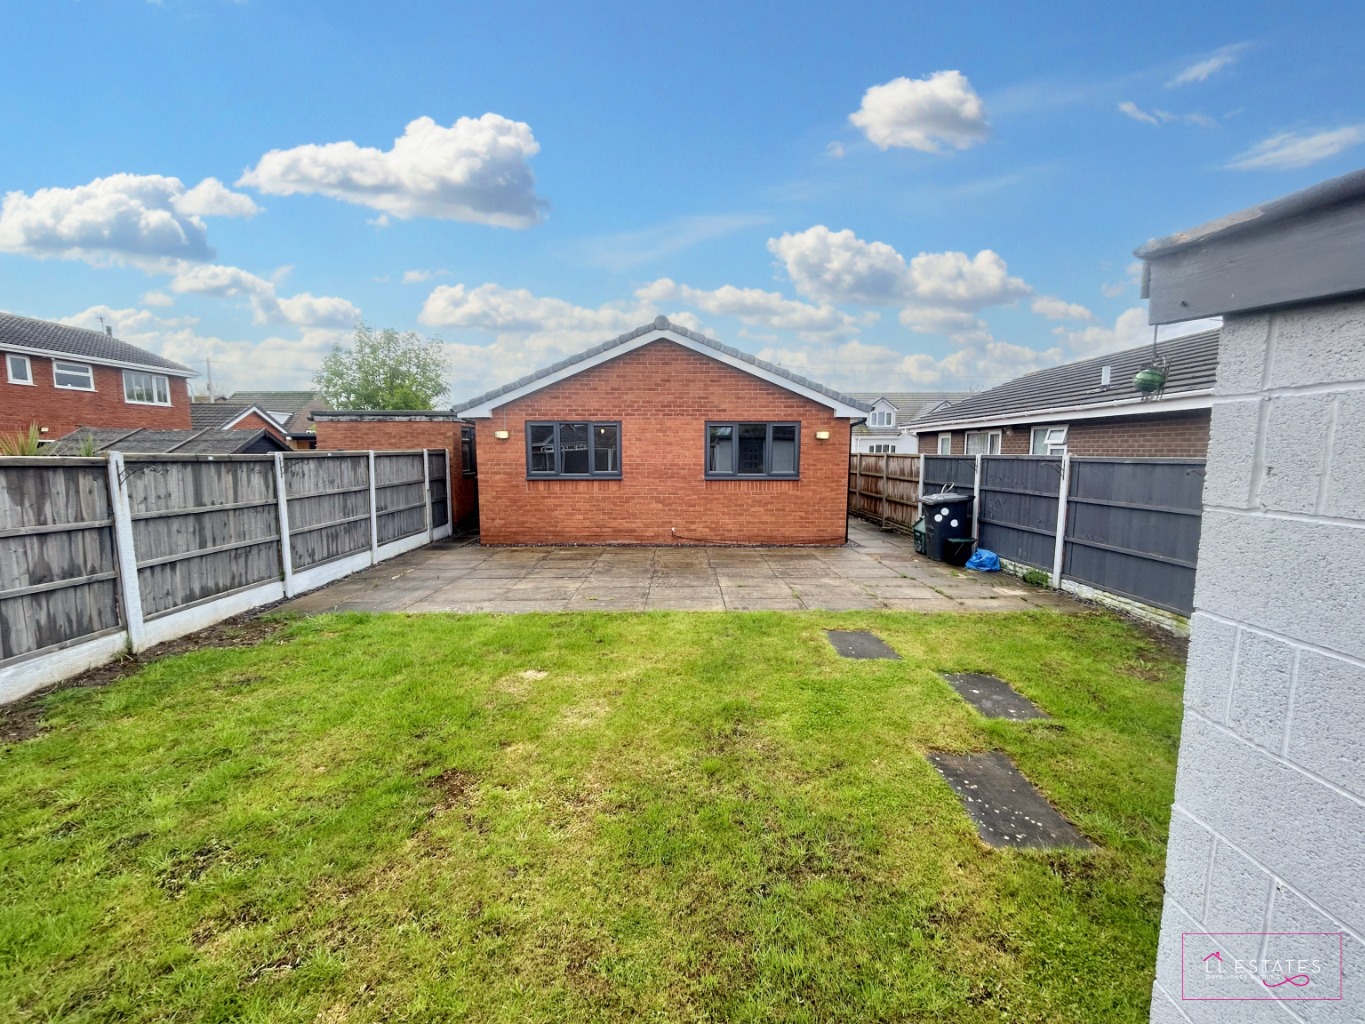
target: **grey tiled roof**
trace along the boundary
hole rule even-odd
[[[216,428],[180,430],[168,430],[113,428],[82,428],[54,442],[50,450],[56,455],[81,455],[86,436],[93,438],[96,452],[117,451],[133,454],[175,453],[180,454],[236,454],[247,450],[263,437],[273,437],[263,429],[253,431],[239,430],[224,431]],[[284,449],[283,444],[276,442],[273,447]]]
[[[501,396],[518,390],[585,360],[658,330],[668,330],[714,350],[752,365],[759,369],[786,379],[798,386],[814,391],[841,403],[865,411],[871,411],[869,404],[793,373],[779,366],[760,359],[669,321],[666,317],[660,316],[652,322],[551,365],[538,370],[511,383],[454,406],[454,411],[463,412],[471,408],[489,403]]]
[[[244,405],[226,401],[196,402],[190,404],[191,422],[194,429],[221,428],[253,409],[269,418],[269,413],[260,406]]]
[[[316,391],[237,391],[226,398],[227,404],[243,407],[254,405],[272,414],[277,413],[288,414],[285,426],[289,432],[309,432],[308,414],[313,411],[329,409],[328,405]]]
[[[159,369],[180,376],[197,376],[195,371],[181,364],[152,353],[104,333],[0,312],[0,351],[9,345],[59,354],[96,362],[128,364]]]
[[[1101,405],[1141,397],[1132,384],[1134,375],[1151,361],[1152,345],[1144,346],[1038,371],[972,396],[945,409],[924,416],[913,422],[912,427],[962,425],[1012,414],[1024,415],[1045,410]],[[1170,361],[1165,391],[1166,397],[1213,388],[1217,365],[1220,332],[1216,330],[1158,342],[1157,353]],[[1111,385],[1101,388],[1101,370],[1105,365],[1111,367]],[[1152,413],[1160,412],[1160,402],[1151,404]]]

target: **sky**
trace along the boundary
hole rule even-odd
[[[979,390],[1039,368],[1150,342],[1134,247],[1365,165],[1365,4],[1343,2],[870,4],[380,3],[267,0],[7,0],[0,13],[9,43],[0,70],[0,310],[100,329],[195,368],[217,391],[306,388],[322,357],[361,321],[440,339],[449,355],[451,404],[664,315],[709,336],[847,391]]]

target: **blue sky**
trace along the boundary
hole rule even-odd
[[[1365,165],[1365,102],[1359,55],[1365,42],[1365,4],[1333,3],[955,5],[597,4],[303,3],[280,0],[49,0],[5,7],[6,59],[0,66],[0,195],[0,309],[96,327],[102,315],[122,337],[203,369],[211,358],[218,389],[304,386],[329,346],[347,339],[355,319],[441,337],[450,349],[452,399],[466,397],[662,314],[838,387],[859,391],[980,388],[1046,365],[1139,344],[1150,338],[1131,264],[1137,244]]]

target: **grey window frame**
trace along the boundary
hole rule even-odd
[[[35,386],[33,375],[32,360],[28,355],[17,353],[6,353],[5,357],[6,363],[6,378],[8,383],[24,386]],[[26,379],[21,380],[16,378],[13,371],[13,360],[22,361],[26,374]]]
[[[616,429],[618,461],[618,466],[623,465],[623,441],[621,421],[577,419],[554,420],[527,420],[524,425],[526,468],[526,479],[568,479],[575,480],[598,479],[622,479],[622,472],[620,468],[613,472],[601,472],[593,470],[595,450],[595,429],[601,427],[612,427]],[[588,453],[588,474],[562,473],[563,462],[560,436],[561,426],[575,423],[586,423],[588,427],[589,444]],[[532,472],[531,433],[533,427],[554,427],[555,464],[557,468],[552,472]]]
[[[473,476],[477,474],[477,457],[475,428],[471,426],[461,426],[460,431],[461,468],[464,476]],[[529,444],[529,431],[528,433],[528,446]]]
[[[704,478],[709,480],[800,480],[801,421],[715,421],[707,420],[703,432],[703,460]],[[737,444],[740,426],[761,426],[767,427],[764,449],[764,472],[760,474],[738,473],[738,451],[736,447],[735,471],[727,473],[714,472],[709,469],[709,441],[712,427],[732,427]],[[772,433],[774,427],[794,427],[795,431],[794,471],[790,473],[775,473],[771,472],[772,446]]]

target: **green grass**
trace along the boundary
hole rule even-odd
[[[941,1021],[1145,1021],[1157,938],[1164,850],[1178,739],[1181,667],[1139,634],[1107,616],[759,613],[478,616],[326,616],[298,622],[256,648],[210,649],[160,661],[106,689],[61,691],[48,699],[49,732],[0,752],[0,1018],[9,1021]],[[925,751],[1002,749],[1100,848],[1093,852],[1001,852],[985,848]],[[1054,716],[1045,723],[982,720],[935,674],[942,670],[996,672]],[[903,653],[903,662],[839,660],[821,630],[869,627]]]

